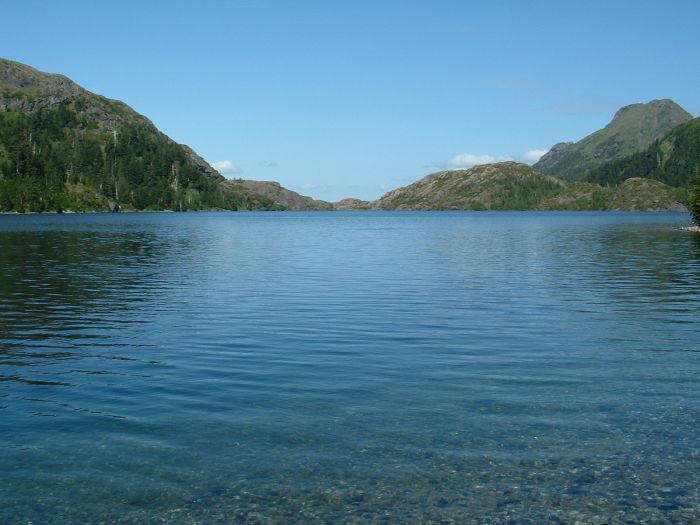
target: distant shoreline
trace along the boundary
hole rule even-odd
[[[322,209],[300,210],[239,210],[217,209],[206,209],[202,210],[186,210],[182,211],[168,210],[124,210],[117,212],[111,212],[106,210],[76,211],[68,210],[60,212],[54,211],[28,211],[24,212],[12,211],[0,211],[0,215],[66,215],[107,214],[111,215],[171,213],[175,214],[190,213],[217,213],[221,212],[242,213],[277,213],[284,212],[288,213],[359,212],[384,212],[401,213],[412,212],[431,213],[435,212],[440,213],[466,212],[473,213],[533,212],[538,213],[647,213],[651,214],[662,213],[687,213],[687,211],[667,209],[659,210],[652,209],[648,210],[594,210],[558,209],[554,210],[530,209],[496,209],[479,210],[461,209]],[[700,232],[700,226],[690,226],[680,228],[689,231]]]

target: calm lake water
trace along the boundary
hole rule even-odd
[[[0,523],[575,523],[698,523],[700,519],[700,235],[677,230],[689,221],[684,214],[582,213],[356,213],[221,213],[0,216]]]

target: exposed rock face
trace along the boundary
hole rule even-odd
[[[358,210],[367,210],[372,209],[372,202],[354,198],[347,198],[332,204],[335,210],[343,211]]]
[[[684,189],[674,188],[655,180],[635,178],[626,181],[618,187],[604,187],[590,182],[570,181],[542,174],[527,165],[511,162],[476,166],[467,170],[456,170],[434,173],[411,185],[391,191],[369,205],[374,209],[395,210],[615,210],[686,211],[682,203],[686,195]]]
[[[196,165],[199,170],[207,176],[221,182],[227,180],[205,160],[193,150],[193,149],[186,145],[181,145],[185,152],[188,158]]]
[[[43,73],[27,65],[0,58],[0,110],[16,110],[24,112],[29,112],[55,105],[65,100],[88,92],[63,75]]]
[[[277,209],[283,209],[295,211],[330,210],[334,208],[331,203],[298,194],[298,193],[282,187],[279,183],[271,181],[240,180],[227,181],[226,184],[236,188],[243,188],[248,191],[251,195],[260,196],[267,199],[272,202]]]
[[[619,159],[649,147],[654,141],[663,137],[679,125],[690,120],[692,116],[672,100],[654,100],[645,104],[634,104],[621,108],[607,126],[575,143],[558,143],[532,167],[543,173],[574,179],[580,178],[588,171],[607,162]]]
[[[429,175],[414,184],[391,191],[371,204],[376,209],[474,210],[495,209],[534,209],[545,196],[557,191],[565,183],[557,178],[539,173],[527,165],[513,162],[505,162],[477,166],[464,170],[453,170],[440,172]]]
[[[621,211],[687,211],[686,206],[678,202],[681,196],[681,191],[654,180],[636,177],[625,180],[616,190],[610,199],[608,206],[608,210]]]
[[[574,142],[564,142],[555,144],[545,155],[543,155],[535,165],[538,170],[544,173],[548,172],[552,167],[556,166],[567,153],[574,146]]]

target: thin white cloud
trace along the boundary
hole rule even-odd
[[[237,175],[243,173],[243,170],[239,167],[231,160],[222,160],[211,163],[213,167],[222,174]]]
[[[455,156],[450,159],[449,164],[455,167],[467,167],[477,165],[514,160],[509,155],[501,156],[494,156],[486,154],[478,154],[464,153]]]
[[[535,150],[530,150],[526,152],[523,156],[524,160],[532,163],[536,162],[544,155],[548,152],[548,150],[534,149]]]

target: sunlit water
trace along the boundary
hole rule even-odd
[[[492,213],[359,213],[163,214],[0,216],[0,523],[491,523],[692,523],[700,520],[700,235],[678,230],[688,219],[680,214]]]

